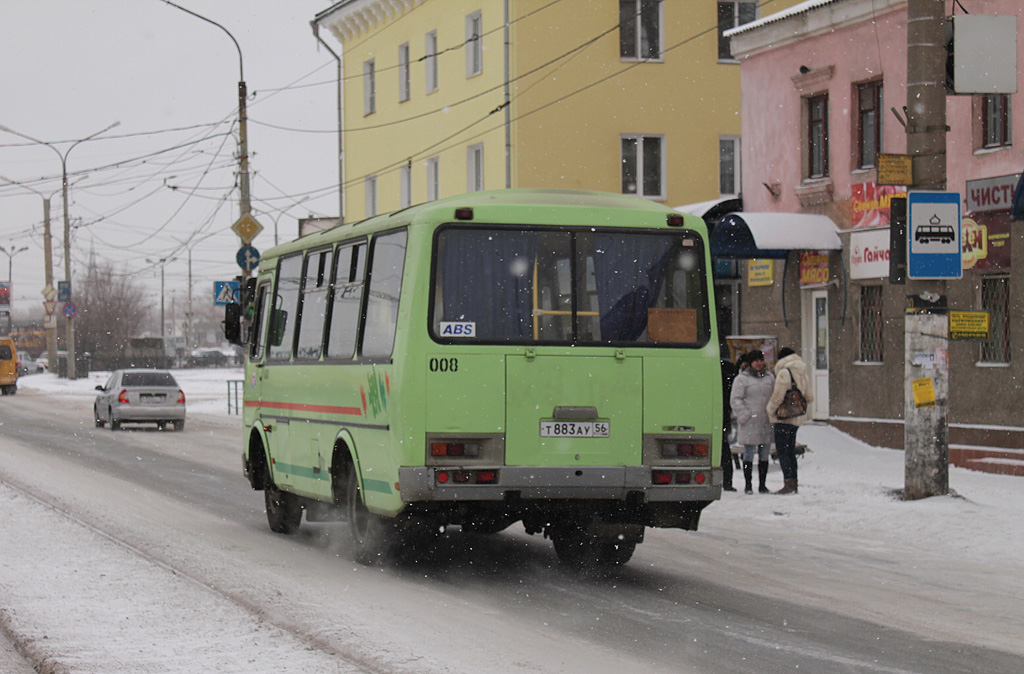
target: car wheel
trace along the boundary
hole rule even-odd
[[[112,409],[108,409],[108,415],[111,431],[118,431],[121,427],[121,422],[113,417]]]
[[[98,429],[104,427],[106,422],[100,418],[98,410],[94,405],[94,417],[95,425]]]
[[[177,420],[172,422],[175,431],[183,431],[185,427],[185,420]]]

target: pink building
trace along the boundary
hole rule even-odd
[[[741,332],[778,336],[779,345],[794,345],[814,369],[816,395],[822,402],[814,414],[867,440],[892,447],[902,447],[904,395],[904,306],[915,285],[889,284],[889,198],[914,186],[878,185],[879,154],[907,154],[907,0],[810,0],[730,31],[733,53],[741,62],[742,112],[742,194],[744,213],[814,214],[826,216],[838,227],[843,250],[788,252],[781,269],[777,264],[770,285],[741,283]],[[1010,222],[1010,202],[1024,166],[1024,143],[1014,131],[1024,129],[1024,90],[1018,73],[1015,94],[947,95],[947,190],[962,194],[963,278],[947,283],[949,309],[990,312],[989,339],[949,342],[950,458],[963,465],[971,459],[961,447],[977,445],[1013,448],[1005,454],[1007,470],[1024,469],[1024,427],[1018,410],[1024,409],[1024,378],[1018,373],[1024,358],[1024,222]],[[1020,35],[1024,6],[1020,0],[959,0],[956,14],[1013,16],[1006,23]],[[990,40],[1013,54],[1013,41],[993,35]],[[1024,40],[1016,39],[1017,63],[1024,63]],[[954,0],[945,0],[946,16],[954,15]]]

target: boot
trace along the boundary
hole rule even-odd
[[[766,480],[769,468],[769,463],[765,461],[763,462],[759,462],[758,466],[759,470],[759,493],[765,494],[771,492],[766,486]]]
[[[797,482],[797,478],[791,479],[784,479],[784,487],[775,494],[787,494],[798,493]]]
[[[753,466],[752,462],[744,461],[743,464],[743,469],[745,480],[745,494],[753,494],[752,483],[752,472]]]

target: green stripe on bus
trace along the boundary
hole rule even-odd
[[[388,494],[392,493],[389,483],[385,481],[365,478],[363,480],[363,486],[364,490]]]
[[[286,464],[276,460],[274,464],[276,470],[299,477],[318,480],[329,481],[330,477],[329,473],[325,470],[304,466],[299,466],[291,464]]]

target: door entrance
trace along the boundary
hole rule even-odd
[[[804,336],[803,342],[812,348],[807,362],[814,396],[811,417],[815,419],[827,419],[830,413],[829,374],[830,359],[829,344],[829,328],[828,293],[825,288],[809,292],[809,303],[805,303],[803,326]]]

